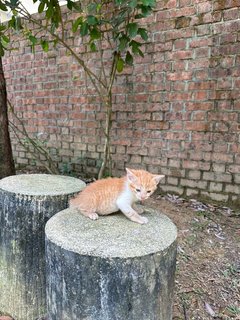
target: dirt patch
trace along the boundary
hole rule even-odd
[[[225,207],[219,207],[198,202],[194,200],[188,201],[171,195],[166,196],[157,196],[147,201],[147,205],[157,209],[171,218],[178,228],[178,252],[174,306],[174,320],[182,320],[233,319],[240,319],[240,217],[239,213]]]

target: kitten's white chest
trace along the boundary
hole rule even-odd
[[[121,203],[126,203],[124,204],[129,205],[131,206],[135,201],[136,203],[137,199],[135,195],[134,193],[133,195],[133,193],[127,183],[124,189],[120,195],[119,196],[117,200],[117,202],[121,201]]]

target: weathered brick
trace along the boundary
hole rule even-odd
[[[167,185],[161,185],[161,190],[165,191],[163,192],[168,192],[173,193],[178,195],[182,195],[184,193],[184,189],[180,187],[178,187]]]
[[[203,175],[203,180],[211,181],[224,182],[231,182],[232,180],[232,175],[230,174],[225,173],[209,172],[204,172]]]
[[[201,171],[197,170],[190,170],[188,174],[189,179],[191,179],[200,180],[201,176]]]
[[[206,189],[207,185],[207,182],[205,181],[200,181],[185,179],[181,179],[180,181],[180,185],[186,187],[201,189]]]
[[[214,182],[210,182],[210,184],[209,188],[210,192],[219,192],[223,191],[223,184],[221,183]]]
[[[213,171],[215,172],[219,172],[217,173],[223,172],[221,173],[225,172],[226,169],[225,164],[219,164],[213,163]]]
[[[222,193],[206,192],[201,192],[201,196],[204,196],[202,197],[207,198],[215,201],[226,202],[228,201],[229,197],[228,195]]]
[[[238,184],[240,184],[240,173],[236,174],[234,174],[234,182]]]
[[[179,183],[178,178],[170,177],[168,177],[167,182],[168,184],[177,186]]]
[[[238,185],[226,185],[225,188],[225,192],[230,193],[238,194],[239,196],[240,190],[240,186]]]

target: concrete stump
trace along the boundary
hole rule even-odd
[[[68,200],[70,196],[75,194],[85,187],[85,183],[79,179],[63,176],[40,174],[32,174],[12,176],[0,180],[0,311],[11,315],[17,320],[35,320],[46,313],[46,298],[45,289],[46,285],[45,270],[45,240],[44,229],[46,221],[56,213],[64,209],[68,206]]]
[[[46,234],[47,310],[48,320],[171,320],[175,269],[176,263],[176,243],[177,233],[175,225],[165,216],[154,210],[145,208],[145,215],[149,220],[148,224],[140,225],[130,221],[122,214],[118,214],[101,217],[97,221],[93,221],[79,214],[73,209],[67,209],[57,214],[48,221],[45,230]]]

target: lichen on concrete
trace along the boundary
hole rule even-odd
[[[162,251],[168,247],[176,240],[177,234],[176,228],[169,218],[152,209],[145,208],[144,214],[149,220],[148,224],[140,225],[129,220],[122,213],[99,217],[98,221],[93,221],[83,216],[74,209],[67,209],[58,213],[47,222],[46,229],[45,228],[47,239],[66,250],[85,255],[111,258],[112,257],[118,257],[125,258],[143,256]]]

